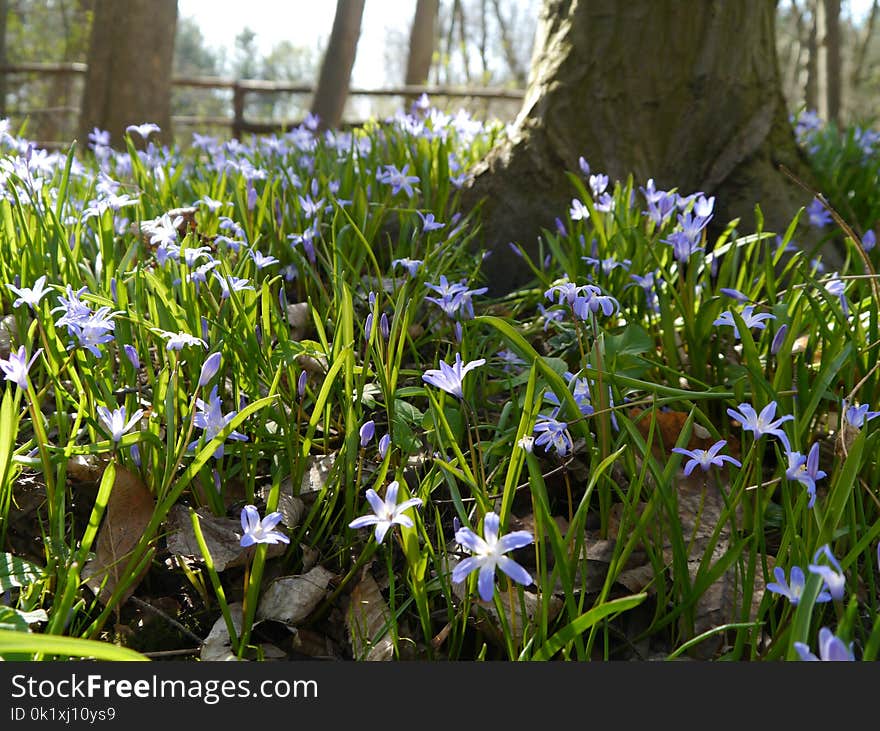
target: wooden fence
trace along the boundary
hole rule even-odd
[[[296,126],[301,120],[256,121],[247,119],[245,113],[247,94],[313,94],[314,85],[280,81],[204,76],[200,77],[174,77],[171,85],[176,88],[195,88],[232,91],[232,116],[199,116],[175,115],[171,119],[174,125],[187,126],[208,125],[230,129],[232,136],[239,138],[245,133],[270,133]],[[353,87],[349,89],[349,96],[394,97],[417,97],[424,92],[430,97],[517,101],[523,98],[524,90],[480,87],[421,86],[402,85],[370,89]],[[5,75],[66,76],[71,78],[86,75],[87,64],[72,62],[60,63],[24,63],[0,65],[0,73]],[[79,106],[61,106],[19,110],[6,110],[4,99],[2,106],[4,115],[21,117],[54,113],[79,114]],[[13,86],[7,82],[6,89]]]

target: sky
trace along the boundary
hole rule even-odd
[[[257,45],[264,54],[280,41],[288,40],[295,45],[315,49],[323,49],[332,28],[336,4],[331,0],[245,0],[178,0],[178,14],[195,18],[207,42],[214,47],[225,47],[231,55],[235,38],[246,25],[255,32]],[[384,44],[387,31],[396,31],[408,35],[415,8],[415,0],[370,0],[365,5],[355,64],[352,74],[352,86],[369,87],[402,83],[402,79],[386,78]]]
[[[323,49],[332,27],[336,5],[333,0],[247,0],[243,3],[239,0],[178,0],[178,14],[195,18],[207,42],[216,48],[227,48],[227,58],[232,54],[235,37],[246,26],[255,32],[258,47],[264,54],[282,40],[318,51]],[[408,35],[417,0],[369,0],[365,5],[355,64],[352,74],[352,86],[364,88],[401,84],[403,79],[390,77],[385,60],[386,37],[389,32]],[[865,17],[870,10],[873,0],[845,0],[843,8],[857,19]]]

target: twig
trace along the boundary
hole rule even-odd
[[[158,608],[140,599],[135,596],[131,596],[129,600],[141,608],[151,612],[165,620],[179,631],[202,646],[203,640],[187,628]]]

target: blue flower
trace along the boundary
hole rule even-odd
[[[236,416],[235,410],[224,415],[221,410],[222,402],[217,393],[217,386],[215,385],[211,392],[207,403],[201,399],[196,399],[196,405],[199,411],[194,417],[193,424],[203,430],[205,442],[211,442]],[[247,441],[249,437],[236,431],[232,431],[226,438],[241,441]],[[220,444],[213,456],[218,459],[224,455],[224,445]],[[187,448],[192,449],[198,444],[198,439],[189,444]]]
[[[388,484],[384,501],[373,489],[366,490],[366,497],[373,510],[373,514],[358,517],[349,524],[349,528],[357,529],[371,525],[375,525],[375,536],[377,543],[382,543],[387,532],[395,523],[407,527],[413,527],[414,523],[410,517],[402,514],[408,509],[422,505],[422,500],[417,497],[409,499],[398,505],[397,498],[400,484],[396,480]]]
[[[253,260],[257,270],[261,270],[269,266],[279,263],[279,261],[276,257],[264,255],[257,249],[249,249],[248,254]]]
[[[740,291],[736,289],[732,288],[725,288],[723,287],[719,289],[719,292],[725,295],[734,299],[739,302],[744,303],[750,301],[749,297]],[[717,322],[712,324],[718,324]]]
[[[67,322],[68,332],[77,339],[79,346],[87,349],[96,357],[100,358],[102,354],[97,346],[110,342],[115,338],[112,332],[115,328],[114,316],[119,313],[111,312],[111,308],[106,306],[93,313],[86,319],[79,322]],[[69,348],[74,346],[70,344]]]
[[[380,459],[384,459],[386,455],[391,444],[391,436],[389,433],[385,433],[380,439],[378,443],[378,452]]]
[[[473,555],[459,562],[452,571],[452,579],[453,583],[461,583],[472,571],[479,570],[478,589],[481,599],[487,602],[491,601],[494,593],[494,578],[496,567],[519,584],[528,585],[533,584],[533,579],[523,567],[511,558],[503,554],[530,544],[535,540],[528,531],[514,531],[499,538],[500,517],[491,511],[484,519],[482,539],[468,527],[461,527],[456,531],[455,538],[456,542],[471,551]]]
[[[247,547],[258,543],[275,544],[280,542],[289,543],[289,537],[274,529],[282,519],[282,514],[276,511],[268,514],[261,521],[257,508],[253,505],[246,505],[241,512],[241,522],[243,534],[240,540],[240,546]]]
[[[216,271],[212,271],[214,276],[220,284],[221,288],[221,299],[225,299],[229,297],[232,291],[254,290],[254,287],[250,284],[248,279],[236,277],[232,275],[225,276]]]
[[[160,127],[154,123],[147,122],[137,125],[131,124],[126,127],[126,132],[133,132],[137,134],[145,141],[146,141],[150,134],[156,132],[156,133],[160,131]]]
[[[818,198],[814,197],[807,209],[809,223],[813,226],[818,228],[822,228],[829,224],[832,220],[832,215]]]
[[[56,327],[73,323],[81,323],[88,319],[91,315],[92,311],[88,304],[82,301],[80,298],[82,294],[88,291],[87,287],[83,287],[75,292],[69,283],[66,287],[67,297],[60,295],[58,297],[59,306],[51,310],[52,314],[59,311],[64,313],[55,323]]]
[[[684,468],[684,475],[688,477],[696,466],[700,466],[703,471],[707,472],[712,465],[722,467],[724,462],[727,461],[741,468],[741,463],[734,458],[728,455],[720,455],[719,452],[726,444],[726,440],[720,440],[706,450],[699,449],[689,450],[683,448],[675,447],[670,451],[690,457]]]
[[[791,567],[791,575],[790,584],[786,582],[784,570],[778,566],[774,568],[775,582],[768,583],[766,587],[769,591],[786,597],[792,605],[798,605],[805,586],[805,576],[803,570],[798,566]],[[815,601],[819,603],[827,602],[831,600],[831,596],[828,592],[824,590],[820,592]]]
[[[140,370],[140,362],[139,357],[137,351],[133,346],[129,344],[123,345],[123,350],[135,370]]]
[[[592,315],[596,314],[600,309],[605,316],[609,316],[619,310],[619,304],[616,299],[608,295],[603,295],[600,287],[593,285],[584,285],[581,295],[575,297],[571,305],[576,316],[583,320],[587,320]]]
[[[785,473],[787,479],[801,482],[807,489],[810,499],[807,507],[812,508],[816,499],[816,481],[826,476],[826,472],[819,469],[818,463],[819,455],[819,443],[815,442],[806,457],[798,452],[787,452],[789,466]]]
[[[403,168],[399,170],[393,165],[384,165],[384,172],[377,173],[377,178],[380,182],[388,184],[392,186],[392,194],[396,194],[402,189],[406,193],[407,197],[412,198],[414,191],[411,184],[418,183],[420,179],[416,176],[412,176],[406,175],[409,167],[407,163]]]
[[[762,313],[754,314],[755,305],[746,305],[743,309],[741,316],[747,328],[751,328],[766,329],[765,320],[775,319],[775,315],[768,313]],[[713,325],[732,326],[735,338],[739,339],[740,335],[731,311],[724,311],[717,319],[713,321]]]
[[[373,439],[375,432],[375,422],[372,420],[368,420],[359,428],[360,446],[365,448],[369,442]]]
[[[221,363],[221,352],[217,352],[210,355],[204,362],[201,369],[198,384],[199,387],[203,387],[207,385],[217,372]]]
[[[445,276],[441,274],[439,285],[426,284],[427,287],[440,295],[439,297],[425,297],[425,299],[438,305],[449,318],[454,319],[460,315],[465,319],[473,318],[474,314],[472,299],[473,295],[482,294],[487,291],[487,287],[469,290],[464,281],[456,283],[450,283]]]
[[[585,377],[576,377],[572,372],[566,372],[565,376],[574,399],[582,415],[589,416],[594,413],[594,409],[591,403],[591,396],[589,386],[589,380]],[[553,391],[545,391],[543,399],[557,407],[561,407],[560,400]]]
[[[845,282],[839,278],[836,272],[825,282],[825,290],[830,294],[837,297],[841,305],[844,316],[848,318],[849,312],[849,306],[845,294]]]
[[[196,345],[200,345],[207,349],[207,344],[201,339],[184,332],[173,333],[173,332],[157,330],[156,332],[162,337],[168,340],[166,347],[167,351],[175,350],[179,351],[184,347]]]
[[[45,289],[45,285],[47,277],[43,275],[36,280],[32,288],[23,287],[19,288],[7,282],[6,286],[19,297],[13,303],[13,307],[16,308],[23,304],[27,304],[34,311],[37,305],[43,297],[47,295],[51,290]]]
[[[577,285],[569,281],[565,281],[552,285],[544,294],[546,298],[558,304],[566,304],[573,305],[576,299],[582,295],[588,285]]]
[[[860,428],[864,426],[865,422],[874,418],[880,415],[880,411],[869,411],[869,404],[863,404],[858,406],[852,405],[847,405],[846,400],[843,401],[844,413],[844,417],[848,424],[856,428]]]
[[[809,571],[822,577],[827,588],[832,598],[836,600],[842,600],[845,588],[846,578],[839,563],[833,555],[828,544],[825,544],[816,551],[813,559],[813,563],[808,565]],[[818,559],[823,555],[828,559],[836,570],[834,570],[829,566],[818,564]]]
[[[394,259],[391,263],[392,267],[396,267],[399,265],[405,268],[410,277],[415,277],[417,274],[419,269],[423,263],[423,260],[404,258]]]
[[[836,636],[826,627],[821,627],[819,634],[819,645],[820,657],[816,657],[805,643],[795,642],[794,647],[802,661],[855,661],[851,642],[848,647],[841,639]]]
[[[573,448],[573,440],[568,430],[568,424],[553,417],[541,414],[533,427],[533,433],[540,435],[534,439],[533,445],[555,450],[559,457],[565,457]]]
[[[428,232],[444,228],[446,224],[435,221],[435,218],[433,213],[422,214],[421,210],[416,212],[421,219],[423,226],[423,231],[427,233]]]
[[[777,355],[783,344],[788,331],[788,324],[782,324],[776,332],[771,342],[770,351],[772,355]]]
[[[21,344],[16,353],[10,353],[9,360],[0,359],[0,368],[4,372],[6,380],[16,383],[18,387],[26,391],[28,387],[28,383],[27,378],[29,369],[38,355],[42,352],[42,348],[39,348],[28,362],[25,346]]]
[[[572,198],[571,207],[569,213],[571,220],[589,220],[589,210],[578,198]]]
[[[773,421],[777,407],[776,401],[770,401],[758,415],[754,409],[749,403],[740,403],[738,412],[731,408],[727,408],[727,414],[740,423],[743,430],[752,431],[755,440],[759,439],[762,435],[769,434],[776,436],[782,441],[786,451],[790,452],[790,443],[787,436],[780,426],[784,422],[795,419],[793,415],[785,415]]]
[[[423,381],[439,388],[462,400],[463,390],[462,382],[465,375],[470,371],[485,364],[485,359],[481,358],[463,365],[460,354],[456,352],[454,365],[450,366],[446,362],[440,361],[440,369],[429,369],[422,376]]]
[[[126,422],[126,412],[125,405],[111,411],[106,406],[97,406],[96,408],[101,422],[106,429],[111,433],[111,439],[115,442],[119,442],[124,434],[137,424],[144,413],[143,409],[137,409],[132,415],[130,419]]]

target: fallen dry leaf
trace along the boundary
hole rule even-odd
[[[283,480],[279,487],[279,495],[276,510],[281,513],[283,523],[288,529],[292,530],[296,529],[299,525],[305,510],[305,505],[302,499],[293,494],[293,488],[292,479],[289,477]],[[259,495],[264,501],[268,501],[269,495],[271,491],[271,487],[265,486],[259,490]]]
[[[295,341],[299,341],[306,338],[313,326],[313,323],[310,311],[310,305],[306,302],[287,304],[287,316],[288,322],[291,328],[290,335],[291,339]]]
[[[350,601],[346,615],[346,623],[354,659],[370,661],[387,661],[393,659],[394,647],[388,632],[390,620],[390,611],[380,592],[379,587],[369,571],[365,568],[360,580],[351,592]]]
[[[205,661],[235,661],[239,660],[232,649],[232,643],[225,620],[221,614],[212,627],[208,635],[203,642],[200,651],[200,660]],[[242,603],[233,603],[228,606],[235,633],[240,636],[242,629]]]
[[[689,414],[685,412],[673,411],[660,411],[652,412],[646,409],[633,408],[628,411],[630,416],[643,438],[647,440],[652,418],[656,418],[653,437],[652,448],[658,459],[675,447]],[[693,422],[690,437],[684,448],[691,450],[698,449],[707,450],[714,442],[710,432],[698,423]],[[732,435],[728,438],[725,452],[735,457],[739,457],[740,449],[739,440]]]
[[[215,568],[219,572],[231,567],[246,565],[250,550],[241,546],[242,528],[239,520],[216,516],[205,506],[196,511],[199,517],[201,531]],[[168,532],[167,545],[169,552],[176,555],[202,557],[192,525],[188,507],[176,505],[170,510],[166,525]],[[267,545],[267,559],[284,554],[287,544],[277,543]]]
[[[300,491],[300,496],[313,499],[324,487],[328,479],[336,458],[336,453],[331,453],[321,457],[309,457],[307,468],[303,475]]]
[[[72,479],[79,482],[99,482],[108,462],[99,455],[84,454],[82,455],[74,455],[68,461],[66,467],[67,476]]]
[[[115,478],[95,544],[95,558],[87,562],[83,568],[82,575],[86,584],[103,604],[107,603],[120,580],[131,552],[143,537],[144,532],[152,517],[155,507],[155,500],[152,493],[136,475],[120,465],[116,465]],[[133,592],[151,565],[147,561],[141,574],[132,582],[120,599],[120,604],[124,603]]]
[[[334,575],[319,565],[302,575],[281,577],[270,583],[261,596],[256,614],[258,619],[277,621],[292,627],[306,619],[326,595],[328,585]]]

